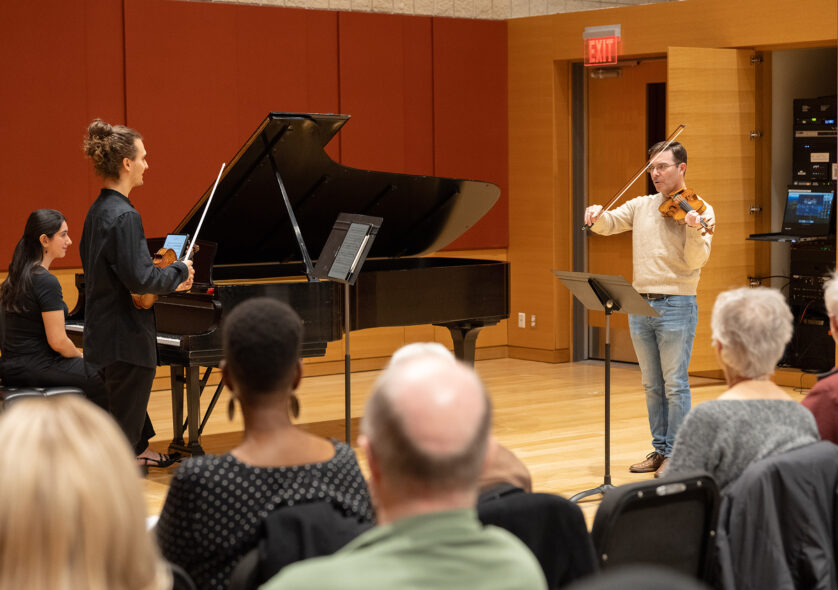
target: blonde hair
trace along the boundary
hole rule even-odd
[[[145,505],[134,455],[121,432],[108,414],[79,396],[67,395],[61,397],[20,400],[0,415],[0,589],[101,590],[147,590],[171,587],[170,574],[145,526]]]

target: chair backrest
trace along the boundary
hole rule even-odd
[[[634,564],[651,564],[665,566],[701,580],[709,580],[712,570],[715,531],[717,522],[720,496],[716,481],[707,473],[697,472],[625,485],[607,491],[597,511],[592,529],[592,536],[601,567],[606,568]]]
[[[494,525],[509,531],[520,539],[533,553],[539,561],[550,589],[560,588],[577,579],[595,572],[597,568],[593,547],[581,510],[575,503],[556,495],[541,493],[527,493],[521,492],[495,496],[477,505],[479,520],[485,525]]]
[[[838,446],[829,441],[822,441],[754,462],[733,482],[726,487],[722,499],[718,526],[717,547],[719,567],[719,587],[726,589],[786,588],[829,589],[838,588],[838,572],[836,568],[836,546],[838,542],[838,515],[835,510],[838,499]]]
[[[172,590],[197,590],[196,586],[190,575],[179,565],[169,562],[168,565],[172,575]]]
[[[282,507],[269,514],[262,523],[258,546],[245,555],[237,564],[231,576],[229,590],[254,590],[263,584],[287,565],[304,559],[332,554],[360,534],[373,526],[369,523],[361,523],[354,517],[345,516],[329,502],[316,502]]]

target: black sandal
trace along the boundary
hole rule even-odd
[[[160,468],[166,468],[180,461],[182,457],[180,453],[176,452],[171,454],[158,453],[159,458],[144,456],[137,456],[138,465],[147,473],[149,467]]]

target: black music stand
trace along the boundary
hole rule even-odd
[[[577,493],[569,499],[575,502],[592,495],[601,494],[614,487],[611,483],[610,464],[610,314],[620,311],[630,314],[655,317],[660,316],[621,275],[601,275],[579,272],[571,272],[554,270],[552,271],[588,310],[605,311],[605,395],[604,399],[605,415],[605,436],[604,485]]]
[[[350,288],[355,282],[383,220],[382,218],[354,214],[340,213],[325,244],[314,270],[314,276],[319,279],[325,279],[344,283],[345,324],[345,431],[346,443],[351,445],[351,408],[350,331],[351,327],[350,314]]]

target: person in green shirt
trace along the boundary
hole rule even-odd
[[[358,442],[367,459],[370,471],[369,487],[376,504],[378,526],[356,538],[333,556],[311,559],[287,567],[260,588],[267,590],[316,589],[367,590],[399,588],[405,590],[449,588],[489,590],[546,589],[545,578],[535,557],[516,537],[501,529],[480,524],[475,511],[479,476],[486,461],[491,423],[491,404],[478,377],[468,366],[433,353],[417,353],[391,364],[380,377],[367,404]]]

